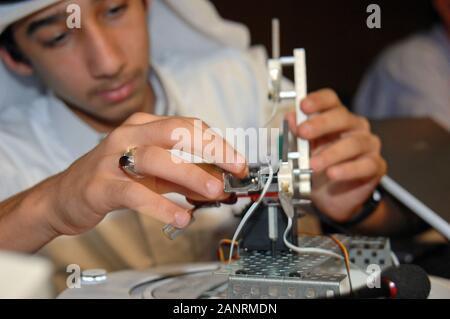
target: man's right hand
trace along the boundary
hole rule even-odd
[[[52,208],[47,216],[48,222],[57,235],[73,235],[82,233],[94,227],[111,211],[126,208],[151,216],[160,221],[181,228],[188,224],[191,216],[189,211],[165,198],[162,194],[172,192],[180,193],[189,198],[211,201],[223,199],[227,197],[223,192],[223,184],[220,174],[205,170],[194,164],[174,161],[169,151],[178,141],[171,139],[174,130],[179,129],[190,132],[191,136],[204,136],[204,131],[210,128],[204,124],[200,128],[194,124],[195,119],[189,118],[159,117],[141,113],[136,113],[121,126],[112,132],[94,149],[71,165],[68,169],[54,177],[51,188]],[[222,142],[225,154],[234,154],[235,163],[217,163],[214,158],[204,158],[214,163],[221,169],[243,178],[247,173],[247,166],[244,158],[218,136],[214,136],[214,142]],[[135,148],[135,170],[146,178],[141,179],[135,178],[123,171],[119,164],[120,158],[129,147]],[[192,143],[193,148],[191,154],[200,155],[212,140],[202,140],[202,143]]]

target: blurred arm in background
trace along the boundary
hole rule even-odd
[[[372,118],[400,117],[423,116],[431,117],[450,131],[450,0],[434,0],[433,5],[441,18],[441,22],[429,31],[414,35],[393,46],[382,54],[365,77],[356,96],[354,103],[355,111],[360,114]]]

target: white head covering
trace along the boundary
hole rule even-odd
[[[1,16],[0,25],[0,34],[10,25],[38,11],[56,3],[62,0],[19,0],[17,1],[6,1],[6,3],[0,3],[0,18]]]
[[[242,25],[221,18],[214,7],[209,1],[201,0],[162,0],[177,14],[194,28],[208,36],[215,38],[224,44],[245,49],[249,46],[249,34],[247,30],[243,31]],[[0,4],[0,34],[10,25],[26,17],[58,2],[63,0],[8,0]]]

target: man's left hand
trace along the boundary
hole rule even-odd
[[[297,127],[295,112],[289,113],[287,117],[291,130],[296,136],[310,141],[311,147],[311,168],[314,172],[313,177],[313,183],[312,200],[317,208],[337,222],[346,222],[359,212],[363,204],[372,193],[387,169],[387,165],[381,154],[381,143],[379,138],[371,133],[369,122],[365,118],[354,115],[343,105],[334,91],[327,89],[323,89],[307,96],[302,102],[300,107],[305,114],[309,115],[309,119]]]

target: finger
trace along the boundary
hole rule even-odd
[[[162,179],[156,178],[153,184],[156,192],[160,194],[177,193],[182,195],[194,201],[199,202],[211,202],[211,199],[201,195],[189,189],[179,185]],[[221,196],[217,197],[214,201],[221,201],[225,200],[230,197],[230,194],[225,194],[225,193]]]
[[[159,178],[181,186],[205,197],[209,199],[216,199],[224,196],[223,189],[224,189],[223,182],[196,165],[180,161],[171,155],[167,150],[154,146],[149,146],[145,147],[140,147],[136,149],[135,158],[135,169],[139,174],[147,176],[154,176]]]
[[[113,209],[122,208],[127,208],[152,217],[164,223],[173,225],[180,228],[186,227],[189,223],[191,216],[188,209],[179,206],[160,195],[159,195],[145,187],[145,186],[133,181],[127,182],[123,181],[107,182],[104,201],[110,203]]]
[[[185,122],[193,127],[193,135],[192,143],[188,143],[188,145],[183,146],[183,150],[188,153],[194,154],[210,163],[214,163],[218,167],[232,173],[237,176],[242,178],[248,176],[249,171],[246,159],[225,140],[204,122],[195,118],[182,118]],[[210,168],[214,166],[209,165]]]
[[[306,114],[312,114],[325,111],[334,108],[338,106],[342,106],[340,99],[334,91],[330,89],[321,89],[321,90],[311,93],[301,102],[301,106],[302,111]]]
[[[141,172],[141,170],[145,170],[139,164],[142,160],[142,152],[136,149],[135,158],[135,169],[137,174],[142,176],[141,178],[128,174],[125,170],[121,168],[118,162],[119,154],[111,155],[103,157],[99,162],[98,170],[101,171],[104,177],[110,179],[117,179],[123,181],[128,181],[131,179],[145,186],[149,189],[159,194],[175,193],[179,193],[188,197],[201,201],[209,201],[212,199],[201,195],[193,190],[152,175]],[[197,164],[185,163],[194,166],[194,169],[199,169],[214,181],[222,182],[223,178],[223,170],[220,169],[213,165],[205,164]],[[155,165],[159,169],[157,170],[168,171],[164,162],[162,165],[156,164],[156,161],[153,157],[151,165]],[[220,200],[228,197],[228,195],[222,192],[215,196],[214,200]],[[191,166],[189,166],[188,171],[183,172],[183,176],[186,176],[191,170]],[[193,181],[189,178],[183,181],[183,183],[188,183],[187,180]],[[173,165],[177,165],[178,162],[172,162]],[[166,150],[161,150],[166,153],[170,153]],[[149,161],[144,158],[144,162]],[[166,161],[170,163],[171,159]],[[137,160],[140,156],[141,160]]]
[[[136,112],[127,119],[122,125],[140,125],[164,119],[168,118],[163,116],[158,116],[147,113],[141,112]]]
[[[216,166],[212,164],[196,164],[196,166],[210,174],[220,180],[224,180],[223,179],[224,170],[223,170]]]
[[[314,171],[319,172],[339,163],[355,158],[367,153],[375,153],[380,152],[381,144],[378,138],[367,133],[354,133],[356,134],[349,135],[338,140],[327,147],[323,148],[319,153],[311,158],[311,167]]]
[[[319,114],[310,118],[299,126],[297,130],[297,135],[304,139],[313,140],[331,134],[347,131],[358,127],[362,125],[360,117],[355,116],[343,107],[338,107]]]
[[[245,158],[240,154],[216,133],[200,120],[190,120],[179,118],[169,118],[171,119],[159,120],[138,126],[125,126],[115,130],[108,138],[110,138],[109,147],[116,152],[120,152],[129,147],[147,145],[155,145],[167,149],[175,149],[198,156],[240,177],[245,177],[248,173],[248,169]]]
[[[347,181],[361,179],[376,178],[380,178],[386,173],[387,167],[386,162],[380,156],[372,155],[368,156],[361,157],[353,161],[340,164],[330,167],[327,171],[327,175],[331,180],[340,181]]]

